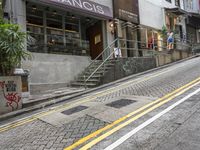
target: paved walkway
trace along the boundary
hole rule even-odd
[[[86,89],[82,88],[77,88],[69,87],[65,87],[63,88],[56,89],[52,90],[49,90],[41,92],[39,93],[41,94],[33,94],[28,97],[29,98],[24,98],[23,100],[24,102],[33,101],[41,99],[45,99],[61,95],[69,95],[84,91]]]
[[[131,79],[120,83],[117,83],[111,87],[107,87],[98,91],[87,94],[69,103],[63,103],[57,106],[47,110],[38,115],[34,115],[19,124],[13,123],[17,127],[13,128],[13,124],[7,128],[0,128],[0,149],[4,150],[9,149],[20,150],[24,149],[31,150],[57,149],[56,150],[62,149],[68,146],[82,138],[105,126],[139,108],[177,89],[194,80],[200,76],[200,58],[194,58],[194,59],[154,72],[143,75],[135,79]]]

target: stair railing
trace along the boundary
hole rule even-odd
[[[144,51],[148,52],[152,52],[151,57],[153,57],[159,54],[160,51],[156,50],[154,49],[157,48],[161,48],[163,50],[168,50],[166,49],[168,48],[162,45],[166,44],[167,43],[165,40],[165,42],[162,40],[157,40],[157,42],[161,42],[162,43],[161,45],[163,46],[159,46],[157,44],[156,48],[154,45],[152,49],[138,49],[138,44],[144,44],[144,42],[142,41],[131,40],[123,39],[116,39],[105,49],[104,50],[95,60],[97,60],[100,56],[104,54],[107,49],[111,50],[111,47],[112,49],[112,51],[108,57],[104,59],[102,63],[86,78],[84,80],[85,87],[88,87],[86,86],[87,80],[88,82],[101,67],[105,67],[106,62],[112,58],[117,58],[114,55],[116,51],[116,50],[123,49],[134,51],[136,52],[136,57],[138,57],[139,51],[145,52]],[[127,42],[137,45],[136,47],[126,48],[128,47],[122,47],[120,43],[121,42],[123,42],[127,44]],[[180,45],[184,47],[188,47],[190,50],[192,47],[192,46],[187,44],[187,43],[182,42],[180,43],[173,43],[175,47],[175,45]],[[94,61],[89,65],[91,66],[95,61]],[[115,46],[116,44],[117,42],[117,46]],[[112,46],[113,46],[115,47],[112,48]],[[114,49],[115,48],[117,49]],[[164,51],[165,52],[167,51]]]
[[[116,39],[109,44],[97,57],[93,60],[92,61],[86,69],[87,71],[88,67],[89,69],[91,65],[92,66],[102,55],[102,59],[105,52],[107,52],[108,48],[110,51],[111,46],[115,44],[118,40],[118,38]]]
[[[84,82],[85,86],[86,87],[87,87],[86,85],[87,81],[89,81],[93,76],[101,67],[105,65],[108,60],[113,57],[113,58],[117,58],[115,57],[114,56],[115,52],[120,49],[123,49],[123,46],[122,48],[120,42],[133,42],[135,44],[142,43],[144,42],[133,40],[121,39],[118,39],[114,40],[114,42],[111,42],[113,43],[109,46],[109,50],[110,50],[112,45],[116,46],[115,45],[117,42],[117,46],[115,47],[113,47],[112,51],[109,56],[105,59],[103,61],[89,76]],[[131,51],[136,51],[136,53],[138,53],[138,49],[136,45],[136,49],[135,47],[129,49],[133,50]],[[153,50],[147,50],[150,51],[155,51]]]
[[[99,70],[107,61],[108,59],[109,61],[110,57],[114,55],[115,51],[114,51],[100,64],[92,73],[85,81],[85,83]]]

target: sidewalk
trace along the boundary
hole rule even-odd
[[[79,96],[86,91],[84,88],[78,88],[66,87],[64,88],[60,88],[58,89],[41,92],[41,94],[33,95],[31,95],[27,98],[23,98],[23,109],[17,110],[6,114],[0,115],[0,121],[3,121],[14,117],[17,116],[34,111],[40,109],[42,109],[48,106],[61,102],[66,101],[75,97]]]
[[[83,92],[85,89],[82,87],[78,88],[68,87],[63,87],[65,88],[61,88],[52,90],[44,91],[39,94],[30,95],[28,98],[23,98],[23,107],[27,107],[32,106],[36,104],[42,103],[47,101],[50,100],[66,96],[70,96],[74,94],[76,94],[80,92]]]

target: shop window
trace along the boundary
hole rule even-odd
[[[46,18],[47,30],[46,28],[47,32],[47,41],[48,51],[53,51],[57,49],[58,50],[59,50],[59,46],[58,48],[59,44],[60,46],[64,46],[64,42],[63,38],[64,34],[62,23],[62,15],[57,14],[57,12],[55,11],[53,11],[46,14],[46,16],[47,20]]]
[[[74,16],[69,16],[71,17],[65,17],[65,30],[77,32],[79,32],[79,18],[78,18]]]
[[[65,29],[66,41],[66,45],[69,47],[80,47],[80,45],[81,43],[79,30],[80,24],[79,25],[80,20],[77,16],[71,15],[73,16],[69,16],[65,17]]]
[[[50,12],[52,13],[47,13],[46,16],[47,20],[46,24],[47,22],[47,27],[58,28],[58,29],[62,29],[62,16],[57,14],[54,13],[56,12]]]
[[[27,22],[28,24],[41,25],[42,27],[43,23],[43,12],[38,10],[27,9]]]
[[[142,41],[138,44],[140,44],[140,48],[145,48],[146,49],[148,47],[147,42],[147,29],[140,29],[140,39]]]
[[[35,42],[29,47],[27,48],[31,51],[36,51],[36,49],[42,49],[40,48],[44,46],[44,34],[43,17],[43,11],[38,10],[31,7],[32,8],[27,8],[27,18],[26,16],[27,20],[27,30],[31,36],[35,39]]]
[[[29,51],[43,53],[52,53],[80,55],[85,55],[88,53],[89,47],[89,41],[84,40],[82,39],[86,39],[86,36],[83,36],[86,31],[85,24],[82,27],[80,23],[82,18],[83,21],[85,17],[77,16],[79,15],[76,16],[66,11],[66,15],[60,14],[56,10],[44,8],[43,6],[38,6],[34,4],[30,3],[28,3],[26,11],[27,13],[27,30],[30,34],[35,40],[35,42],[29,47],[28,48]]]
[[[30,34],[36,41],[35,45],[36,44],[39,44],[40,45],[44,44],[44,31],[43,27],[36,26],[32,25],[27,25],[27,30]]]

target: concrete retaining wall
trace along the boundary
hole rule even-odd
[[[113,68],[106,73],[105,74],[104,78],[102,78],[101,84],[103,84],[111,82],[122,78],[130,75],[142,72],[167,64],[186,58],[190,56],[190,53],[186,51],[173,51],[173,52],[169,54],[163,53],[162,55],[162,53],[153,58],[149,57],[139,58],[120,58],[115,64]]]
[[[22,62],[22,68],[30,70],[30,77],[29,81],[31,90],[31,92],[38,92],[42,90],[46,90],[53,89],[65,86],[75,79],[73,78],[75,77],[85,69],[90,63],[90,57],[86,56],[80,56],[66,55],[46,54],[36,53],[32,53],[32,60]]]
[[[164,53],[162,53],[158,54],[155,58],[156,58],[157,67],[160,66],[174,62],[179,60],[184,59],[192,55],[187,51],[174,50],[174,51],[168,54]]]
[[[112,69],[107,72],[102,80],[102,84],[109,83],[109,82],[117,80],[130,75],[145,71],[151,69],[155,68],[156,66],[156,59],[154,58],[120,58],[115,64],[115,65]]]
[[[6,113],[16,110],[21,109],[22,107],[22,96],[21,77],[19,76],[12,76],[4,77],[0,76],[0,115]]]

